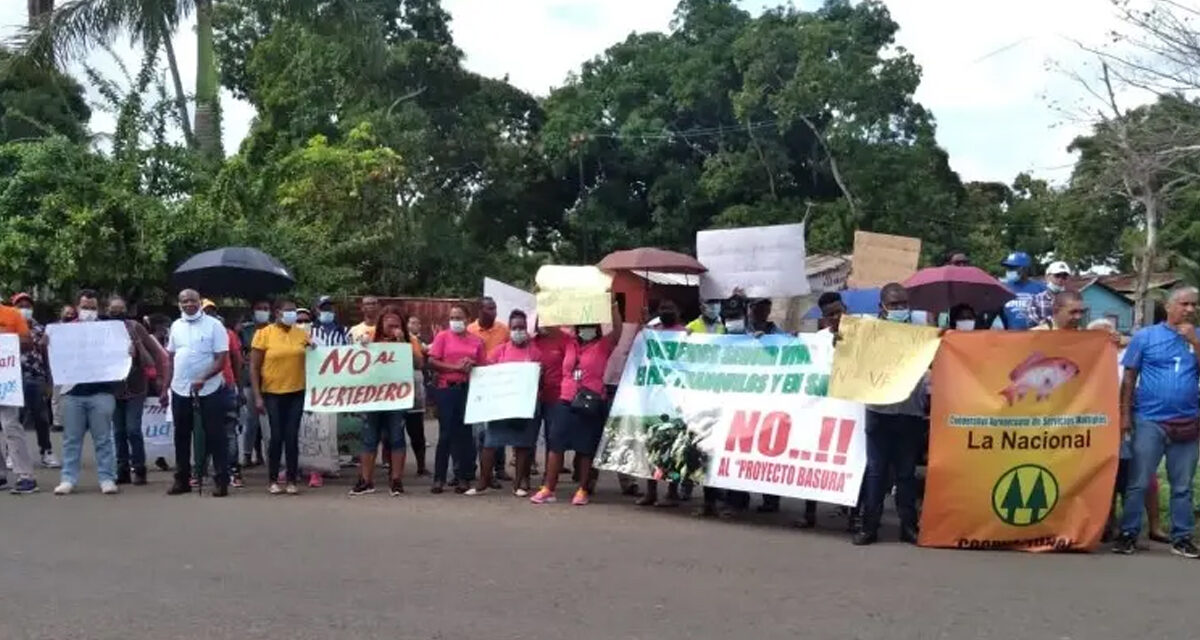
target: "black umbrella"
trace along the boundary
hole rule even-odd
[[[252,299],[258,296],[285,292],[294,286],[295,280],[290,270],[273,257],[257,249],[248,247],[228,247],[203,252],[191,257],[177,268],[172,277],[172,284],[178,289],[189,288],[195,289],[205,296],[225,296]]]

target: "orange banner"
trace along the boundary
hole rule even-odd
[[[1006,332],[949,332],[934,362],[929,462],[919,539],[920,546],[1037,551],[1091,550],[1099,543],[1112,501],[1120,438],[1116,349],[1106,333],[1091,331],[1056,331]]]

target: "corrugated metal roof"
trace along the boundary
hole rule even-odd
[[[670,286],[699,286],[699,276],[695,275],[674,273],[630,271],[639,277],[647,280],[651,283]]]
[[[846,256],[823,254],[813,254],[806,257],[806,276],[810,276],[818,275],[827,271],[835,270],[851,262],[850,257]]]

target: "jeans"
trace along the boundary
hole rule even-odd
[[[915,471],[922,447],[924,421],[922,417],[897,414],[883,414],[866,410],[867,462],[864,478],[863,513],[863,532],[874,533],[879,527],[885,498],[891,486],[890,469],[894,472],[897,508],[902,528],[915,528],[917,524]]]
[[[268,449],[268,474],[269,482],[276,483],[280,468],[281,455],[286,458],[286,480],[291,483],[297,482],[299,472],[299,452],[298,439],[304,404],[304,391],[282,394],[262,393],[269,422],[271,426]]]
[[[175,431],[174,436],[176,463],[176,473],[175,478],[177,483],[187,483],[191,475],[191,455],[193,432],[196,426],[194,416],[195,410],[199,408],[200,418],[200,428],[204,434],[205,449],[212,456],[214,472],[214,483],[218,486],[227,486],[229,482],[228,467],[226,456],[224,425],[223,423],[226,401],[220,389],[205,396],[183,396],[172,392],[171,408]],[[203,469],[206,461],[202,458],[197,465],[199,469]]]
[[[471,429],[464,421],[468,390],[467,385],[456,385],[437,389],[435,394],[438,411],[439,433],[435,454],[434,483],[442,483],[446,481],[450,458],[453,453],[456,468],[455,475],[460,482],[475,480],[475,440]]]
[[[131,465],[136,470],[145,470],[146,461],[143,434],[141,429],[143,410],[146,399],[145,395],[115,400],[115,409],[113,415],[113,430],[115,441],[117,466],[119,471],[128,471]]]
[[[32,477],[33,469],[33,464],[29,454],[24,429],[20,419],[20,407],[0,407],[0,429],[2,429],[8,452],[13,464],[13,470],[19,478]],[[4,468],[0,468],[2,474]]]
[[[63,452],[64,456],[60,481],[73,485],[78,484],[84,435],[90,430],[94,446],[98,480],[102,482],[116,482],[115,450],[112,419],[116,402],[112,393],[98,393],[89,395],[73,395],[63,394],[61,398],[64,426]]]
[[[1192,505],[1192,480],[1195,473],[1200,452],[1197,441],[1185,442],[1170,442],[1161,423],[1136,418],[1133,433],[1130,472],[1120,525],[1121,533],[1135,537],[1139,534],[1146,499],[1157,500],[1157,496],[1147,496],[1147,487],[1165,453],[1167,473],[1170,487],[1170,515],[1171,527],[1170,536],[1173,542],[1191,537],[1194,526],[1194,517]]]
[[[39,453],[43,455],[52,452],[52,443],[50,437],[50,409],[45,397],[45,382],[40,380],[26,380],[23,384],[25,406],[23,410],[23,423],[26,429],[32,427],[36,430]]]

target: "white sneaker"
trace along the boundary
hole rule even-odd
[[[11,457],[12,456],[6,456],[5,461],[5,463],[6,469],[10,471],[13,470],[13,461]]]
[[[268,493],[272,495],[279,495],[283,493],[283,489],[279,485],[278,483],[272,483],[268,488]]]
[[[42,455],[42,463],[45,468],[55,469],[61,467],[61,465],[57,458],[50,451]]]
[[[466,491],[464,495],[469,496],[475,496],[484,495],[487,491],[487,489],[480,489],[473,487],[467,491]]]
[[[68,482],[61,482],[54,490],[54,495],[68,495],[72,493],[74,489],[74,485]]]
[[[119,493],[119,489],[115,482],[108,480],[100,481],[100,489],[102,494],[109,495],[113,495]]]

